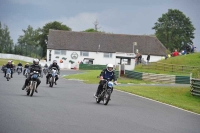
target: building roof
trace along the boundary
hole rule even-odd
[[[53,30],[49,30],[48,43],[47,48],[49,49],[64,50],[79,51],[98,52],[116,53],[115,52],[133,53],[133,42],[137,42],[137,46],[134,46],[134,52],[135,52],[137,48],[141,54],[145,54],[146,56],[149,52],[152,55],[165,55],[166,50],[167,50],[163,44],[154,36],[142,35],[134,35],[114,34],[103,33],[93,32],[77,32],[71,31]]]

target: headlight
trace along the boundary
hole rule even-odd
[[[108,82],[108,86],[111,87],[113,87],[113,82]]]

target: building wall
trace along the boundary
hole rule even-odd
[[[84,62],[82,63],[87,63],[85,59],[84,61],[84,58],[90,58],[95,60],[93,60],[93,64],[95,64],[104,65],[110,63],[115,64],[115,60],[116,54],[114,53],[112,53],[112,57],[110,58],[106,58],[104,57],[104,53],[100,52],[89,52],[89,56],[82,56],[80,55],[80,51],[72,51],[68,50],[66,51],[66,55],[55,55],[55,50],[51,50],[51,61],[49,61],[49,55],[50,51],[48,48],[47,53],[47,64],[50,64],[54,61],[52,60],[57,60],[57,62],[61,62],[60,61],[63,57],[68,59],[64,60],[63,59],[63,63],[57,63],[60,64],[61,68],[66,68],[70,69],[76,67],[78,67],[78,64],[82,61]],[[74,53],[78,54],[77,55],[77,59],[74,59],[70,56]],[[70,62],[69,62],[70,60],[74,62],[72,65]],[[56,58],[56,56],[59,56],[59,58]]]
[[[55,54],[55,50],[51,49],[48,49],[47,50],[47,63],[48,65],[52,63],[54,61],[52,60],[57,60],[57,61],[61,68],[65,68],[70,69],[75,67],[78,68],[81,61],[83,61],[84,64],[87,63],[84,59],[85,58],[89,58],[94,59],[93,62],[93,64],[104,65],[111,63],[115,65],[118,65],[120,63],[120,59],[115,57],[117,56],[130,57],[134,57],[135,55],[136,54],[128,53],[112,53],[112,57],[110,58],[104,57],[104,53],[100,52],[89,52],[89,56],[81,56],[81,55],[80,51],[74,51],[66,50],[66,55],[57,55]],[[123,64],[125,64],[125,69],[128,70],[133,70],[135,66],[135,59],[131,59],[131,63],[128,65],[127,66],[127,62],[123,60],[122,63]],[[151,62],[155,62],[161,59],[161,56],[151,56],[150,61]],[[73,59],[71,55],[75,53],[77,55],[77,59]],[[147,55],[142,55],[142,59],[143,57],[146,62]],[[49,56],[50,50],[51,50],[51,61],[49,61]],[[72,65],[70,62],[69,62],[70,60],[74,62]],[[60,63],[61,58],[63,61],[63,63]],[[63,57],[67,59],[66,60],[62,59]],[[60,58],[55,58],[58,57]]]

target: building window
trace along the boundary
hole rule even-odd
[[[57,55],[66,55],[66,50],[55,50],[54,54]]]
[[[59,50],[61,51],[61,55],[66,55],[66,50]]]
[[[80,54],[80,56],[89,56],[89,52],[87,52],[81,51]]]
[[[112,53],[104,53],[104,57],[107,58],[112,58]]]

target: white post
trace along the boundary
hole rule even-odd
[[[134,47],[137,46],[137,42],[133,42],[133,54],[134,52]]]

